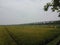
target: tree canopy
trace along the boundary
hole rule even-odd
[[[47,11],[48,11],[48,8],[51,7],[51,9],[54,13],[54,11],[60,12],[60,0],[52,0],[52,1],[48,3],[44,6],[44,10]],[[60,14],[59,12],[59,16],[60,18]]]

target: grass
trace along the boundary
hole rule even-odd
[[[5,30],[6,29],[2,26],[0,26],[0,45],[16,45],[16,43],[15,43],[13,39],[12,41],[12,39]]]
[[[46,45],[57,45],[58,44],[60,40],[60,36],[58,36],[58,37]]]
[[[51,25],[17,25],[15,26],[0,26],[0,45],[52,45],[57,43],[60,39],[59,36],[60,38],[60,30],[59,25],[56,25],[56,28],[54,24],[53,26]],[[6,31],[7,30],[9,31]]]

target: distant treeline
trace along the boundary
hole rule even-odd
[[[32,23],[26,24],[29,25],[49,25],[53,24],[53,25],[57,24],[60,25],[60,21],[44,21],[46,22],[42,22]]]
[[[51,21],[39,22],[33,23],[21,24],[13,24],[15,25],[11,24],[13,25],[7,25],[10,26],[15,26],[26,25],[60,25],[60,20],[56,21]],[[1,26],[8,26],[6,25],[0,25]]]

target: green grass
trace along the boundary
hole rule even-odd
[[[16,26],[0,26],[0,45],[52,45],[58,42],[58,40],[60,40],[59,36],[60,37],[60,28],[58,28],[60,26],[56,25],[56,27],[54,25],[53,26],[52,25],[16,25]],[[9,33],[6,30],[8,30],[10,32],[11,35],[9,35]],[[19,44],[17,44],[18,42]],[[6,29],[7,28],[7,29]],[[12,35],[12,36],[11,35]]]
[[[12,40],[12,39],[7,32],[6,32],[4,27],[2,26],[0,26],[0,45],[15,45],[17,44],[13,41],[15,40]]]
[[[46,45],[57,45],[57,44],[60,40],[60,36],[58,36],[58,37]]]

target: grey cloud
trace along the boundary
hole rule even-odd
[[[43,6],[47,3],[45,2],[50,2],[52,0],[0,0],[1,4],[0,2],[0,8],[1,6],[0,11],[0,24],[19,24],[24,23],[37,22],[44,21],[55,20],[59,20],[60,18],[57,17],[57,13],[56,12],[52,13],[50,9],[48,12],[46,12],[43,10]]]

